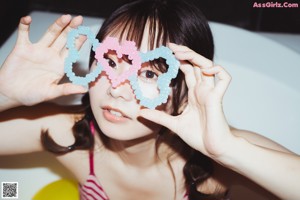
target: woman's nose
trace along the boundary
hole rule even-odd
[[[134,95],[131,87],[130,84],[129,80],[127,80],[119,84],[114,87],[113,88],[112,83],[108,88],[106,93],[114,98],[119,99],[119,98],[123,99],[127,101],[131,101],[134,97]]]

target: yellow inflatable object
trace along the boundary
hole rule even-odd
[[[36,193],[32,199],[33,200],[79,200],[79,197],[78,184],[76,181],[64,179],[62,179],[57,181],[56,181],[49,184],[44,187],[39,191]]]

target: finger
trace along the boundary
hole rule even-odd
[[[75,44],[75,48],[79,50],[77,51],[79,51],[87,39],[87,37],[83,35],[81,35],[76,39]],[[68,48],[66,47],[65,46],[61,52],[61,54],[62,58],[66,58],[68,54]]]
[[[192,50],[185,46],[178,45],[174,44],[169,44],[170,48],[173,50],[175,55],[177,59],[181,60],[185,60],[189,61],[192,65],[196,67],[199,66],[201,69],[206,68],[213,66],[213,62],[210,60]],[[208,85],[214,86],[214,77],[212,76],[207,76],[207,75],[201,77],[203,82]],[[198,78],[201,76],[197,76]]]
[[[48,29],[44,35],[39,42],[44,46],[50,46],[64,29],[70,22],[71,20],[71,15],[63,15],[54,22]]]
[[[182,45],[180,45],[173,43],[168,43],[167,45],[173,52],[182,51],[187,51],[192,50],[186,46]]]
[[[192,51],[191,49],[187,47],[182,45],[178,45],[174,43],[168,43],[168,45],[171,49],[172,47],[173,52],[179,52]],[[202,77],[202,73],[200,69],[198,68],[200,67],[194,67],[194,73],[197,81],[201,81]],[[193,65],[192,63],[189,64]]]
[[[185,79],[188,89],[190,90],[194,88],[197,82],[195,75],[195,73],[193,68],[194,67],[189,64],[186,63],[188,62],[182,62],[184,63],[180,65],[180,70],[184,73],[185,77]]]
[[[88,89],[82,86],[71,84],[73,83],[63,83],[65,84],[55,85],[52,87],[52,91],[50,91],[52,94],[52,98],[74,94],[80,94],[85,93],[89,90]]]
[[[173,44],[174,43],[169,43],[169,45],[168,45],[175,55],[179,60],[187,60],[193,64],[198,66],[201,68],[207,68],[213,66],[213,62],[212,61],[197,53],[189,48],[185,46]]]
[[[198,67],[193,67],[194,72],[196,80],[198,83],[202,81],[203,77],[202,79],[202,72],[200,68]]]
[[[209,60],[193,51],[187,51],[183,52],[176,52],[175,55],[178,59],[183,60],[187,60],[196,67],[200,67],[202,69],[209,68],[213,65],[212,61]],[[214,78],[213,76],[203,75],[201,80],[207,85],[214,86]]]
[[[231,81],[231,77],[228,72],[224,71],[226,70],[220,66],[213,66],[215,67],[204,69],[202,69],[203,73],[211,75],[216,75],[217,81],[214,89],[216,93],[223,95],[221,96],[223,97]]]
[[[83,20],[82,16],[78,16],[74,18],[73,18],[69,24],[60,34],[57,39],[53,42],[52,47],[58,51],[61,51],[66,44],[68,34],[72,29],[76,28],[80,25],[82,24]]]
[[[29,37],[29,33],[30,25],[32,21],[31,17],[29,16],[25,16],[20,19],[20,22],[18,28],[18,32],[17,43],[20,44],[29,44],[30,42]]]
[[[176,132],[176,121],[175,117],[168,114],[162,111],[156,110],[146,109],[142,109],[140,112],[140,116],[153,122],[161,125],[164,126],[174,132]]]

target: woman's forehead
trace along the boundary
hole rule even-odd
[[[108,33],[107,33],[105,38],[104,39],[107,37],[113,37],[118,39],[121,45],[125,41],[131,41],[135,42],[136,45],[138,50],[142,52],[146,52],[150,50],[153,50],[153,48],[161,46],[163,43],[162,39],[162,34],[158,34],[160,33],[158,32],[163,30],[159,30],[159,26],[151,26],[149,21],[148,19],[145,25],[143,30],[142,27],[138,28],[134,28],[129,25],[128,24],[128,23],[121,24],[116,26]],[[128,26],[123,25],[127,24]]]

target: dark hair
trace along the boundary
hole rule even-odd
[[[124,5],[118,9],[108,18],[104,22],[97,36],[100,42],[109,34],[121,34],[119,38],[123,38],[136,42],[137,47],[140,47],[143,37],[144,31],[149,31],[149,48],[152,49],[161,45],[165,45],[170,42],[187,46],[196,52],[212,60],[214,53],[214,47],[212,34],[206,19],[201,12],[196,6],[185,0],[137,0]],[[176,134],[172,134],[166,128],[162,128],[158,136],[157,144],[167,139],[170,146],[176,152],[186,157],[187,161],[184,167],[184,173],[189,195],[189,199],[216,199],[216,195],[208,195],[197,191],[197,186],[211,176],[213,172],[213,168],[212,161],[201,153],[193,149],[183,142]],[[74,128],[75,143],[68,147],[63,147],[56,144],[51,138],[47,132],[42,133],[42,141],[46,149],[55,153],[66,153],[78,149],[88,149],[93,147],[94,141],[89,128],[89,122],[95,120],[89,104],[88,95],[84,95],[83,102],[85,113],[85,117],[81,120],[75,123]],[[171,115],[177,115],[181,113],[180,108],[186,104],[187,98],[187,90],[183,73],[180,71],[177,77],[173,80],[172,85],[173,94],[171,101],[173,109]],[[95,60],[93,50],[90,56],[90,64]],[[110,140],[102,134],[101,135],[102,139]],[[150,27],[145,29],[146,23]],[[98,126],[95,127],[100,131]]]

